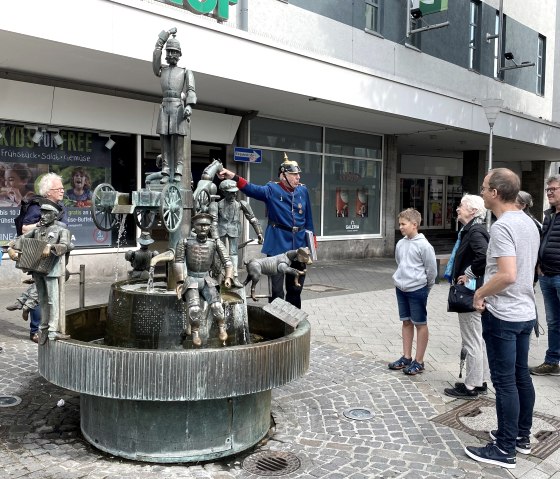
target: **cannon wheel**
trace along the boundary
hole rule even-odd
[[[147,230],[151,229],[154,225],[156,221],[157,217],[157,212],[153,210],[149,209],[137,209],[135,216],[136,225],[142,230]]]
[[[101,196],[102,192],[110,191],[115,192],[117,191],[109,184],[105,183],[101,183],[93,190],[91,208],[92,218],[96,226],[103,231],[108,231],[112,229],[112,227],[116,225],[117,220],[116,216],[111,213],[112,207],[103,206],[102,203]]]
[[[174,232],[180,227],[183,215],[183,207],[181,195],[179,188],[172,184],[166,184],[161,192],[160,203],[160,215],[166,228],[170,232]]]
[[[195,200],[195,212],[198,213],[204,212],[208,211],[208,207],[211,201],[210,193],[206,190],[201,190],[197,196]]]

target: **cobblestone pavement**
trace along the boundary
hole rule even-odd
[[[443,396],[443,389],[458,380],[460,340],[456,315],[445,312],[447,288],[444,284],[434,286],[429,301],[429,319],[430,337],[424,374],[412,377],[388,370],[385,364],[401,355],[400,327],[391,279],[395,264],[391,258],[314,264],[307,275],[303,307],[312,326],[311,370],[304,377],[273,391],[273,424],[270,435],[252,451],[220,461],[200,464],[157,465],[123,460],[97,450],[82,438],[79,423],[79,394],[49,384],[37,372],[37,346],[28,339],[27,324],[21,320],[19,312],[8,312],[4,309],[24,287],[5,288],[0,294],[0,348],[0,394],[21,397],[21,403],[13,407],[0,407],[0,478],[66,479],[95,478],[211,478],[215,479],[264,477],[246,471],[242,466],[243,460],[256,450],[293,453],[302,464],[295,472],[278,477],[293,478],[389,478],[507,477],[560,479],[560,452],[556,451],[543,461],[533,456],[518,455],[517,469],[507,470],[492,466],[482,466],[466,457],[462,449],[465,444],[482,444],[479,439],[459,430],[433,422],[433,418],[464,402]],[[560,377],[534,377],[537,396],[536,411],[560,418]],[[87,281],[86,305],[107,302],[108,284]],[[532,342],[531,364],[541,363],[547,346],[545,336]],[[343,414],[350,408],[366,408],[374,414],[371,419],[351,420]],[[72,278],[68,285],[68,308],[77,306],[77,286]],[[489,429],[496,425],[491,410],[479,428]],[[538,293],[539,314],[544,318],[542,298]],[[65,405],[57,406],[61,398]]]

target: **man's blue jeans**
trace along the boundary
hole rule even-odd
[[[539,276],[539,283],[543,296],[546,315],[548,342],[548,348],[546,352],[544,362],[551,364],[558,364],[560,361],[560,274],[553,276]]]
[[[35,308],[30,311],[30,334],[31,336],[39,332],[39,328],[41,320],[41,309],[39,304]]]
[[[482,318],[483,337],[486,343],[489,364],[492,382],[496,392],[496,410],[498,425],[497,446],[507,454],[515,454],[516,438],[530,436],[535,398],[535,393],[528,365],[528,356],[530,340],[535,321],[512,322],[500,320],[487,311],[483,311]]]

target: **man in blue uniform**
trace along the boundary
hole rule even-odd
[[[268,222],[265,234],[262,252],[269,256],[273,256],[302,247],[308,247],[306,230],[314,232],[310,198],[307,188],[299,182],[301,170],[296,161],[290,161],[285,153],[283,162],[280,166],[278,174],[279,182],[268,182],[265,186],[255,185],[250,183],[230,170],[224,169],[217,174],[220,179],[232,179],[237,182],[237,187],[246,195],[266,203]],[[292,277],[286,280],[286,292],[284,296],[284,274],[271,276],[271,301],[278,297],[287,301],[296,307],[301,308],[301,293],[305,276],[300,276],[300,287],[295,286]],[[299,270],[305,270],[306,265],[295,261],[290,266]]]

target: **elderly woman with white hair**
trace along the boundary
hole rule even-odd
[[[475,195],[465,194],[457,209],[458,221],[463,225],[446,270],[446,276],[453,284],[463,284],[470,289],[474,290],[482,286],[486,264],[486,254],[488,246],[489,236],[484,220],[487,212],[482,197]],[[444,391],[447,396],[470,400],[479,398],[479,394],[487,394],[487,381],[490,377],[486,349],[482,334],[481,314],[473,308],[473,312],[458,313],[462,344],[462,348],[466,351],[465,363],[466,371],[464,383],[457,382],[453,388],[446,388]]]

